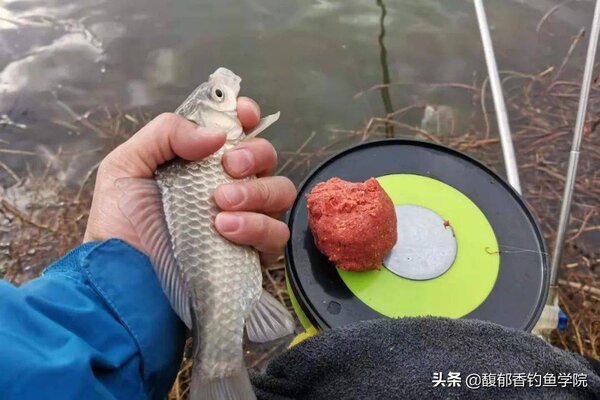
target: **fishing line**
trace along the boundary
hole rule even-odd
[[[489,247],[485,247],[486,253],[491,254],[508,254],[527,253],[531,253],[544,255],[548,256],[549,254],[548,252],[544,252],[537,250],[530,249],[509,245],[499,245],[500,251],[492,251]],[[502,248],[506,248],[508,250],[502,250]]]

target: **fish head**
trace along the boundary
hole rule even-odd
[[[184,102],[175,112],[194,122],[209,127],[213,127],[225,130],[228,134],[227,141],[238,140],[243,135],[243,131],[237,115],[237,99],[240,89],[241,78],[228,69],[222,67],[217,69],[214,73],[210,75],[208,80],[200,85]]]
[[[209,80],[207,82],[207,95],[205,101],[206,105],[215,111],[231,114],[237,117],[237,99],[240,89],[241,78],[228,69],[222,67],[217,69],[214,73],[209,76]]]

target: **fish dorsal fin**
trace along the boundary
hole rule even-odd
[[[258,302],[251,311],[250,315],[246,318],[246,329],[249,340],[256,343],[262,343],[278,339],[294,333],[295,325],[294,319],[283,305],[267,292],[263,290]]]
[[[115,184],[123,193],[118,203],[121,210],[132,224],[145,252],[149,256],[162,287],[174,310],[187,326],[191,329],[191,319],[187,285],[177,265],[170,236],[165,217],[160,190],[155,180],[151,179],[127,178],[122,178],[117,180]]]
[[[269,115],[261,119],[256,127],[250,131],[246,133],[245,137],[241,140],[246,140],[256,136],[267,128],[274,123],[277,122],[280,116],[280,112]]]

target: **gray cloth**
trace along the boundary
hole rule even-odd
[[[528,333],[477,320],[452,320],[441,318],[404,318],[406,319],[368,321],[339,329],[329,330],[305,341],[272,360],[264,373],[252,373],[252,380],[259,399],[439,399],[600,399],[600,377],[593,360],[561,350]],[[465,377],[470,374],[485,374],[511,373],[552,374],[558,378],[559,374],[579,373],[587,375],[587,387],[547,387],[529,388],[526,380],[525,388],[505,387],[470,389],[465,386]],[[434,387],[433,378],[435,372],[441,372],[446,379],[449,372],[460,372],[461,387]]]

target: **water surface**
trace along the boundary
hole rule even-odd
[[[485,76],[485,67],[472,2],[464,0],[332,1],[224,0],[220,1],[98,0],[4,0],[0,5],[0,142],[2,149],[31,151],[44,157],[0,152],[0,160],[19,175],[40,166],[58,150],[63,154],[91,150],[75,159],[63,179],[78,182],[105,152],[92,150],[107,146],[97,133],[76,121],[77,117],[101,118],[103,106],[134,112],[141,110],[151,115],[174,109],[194,87],[218,66],[226,66],[242,76],[242,93],[258,100],[265,113],[281,110],[282,122],[265,134],[280,151],[295,150],[314,132],[315,136],[306,151],[320,147],[337,136],[336,129],[357,129],[371,117],[421,101],[451,107],[459,124],[468,122],[471,98],[458,90],[435,90],[406,85],[353,98],[356,93],[382,82],[481,82]],[[559,64],[576,32],[590,23],[592,6],[591,2],[573,2],[554,13],[537,33],[535,28],[544,14],[560,1],[529,0],[525,1],[490,0],[486,3],[500,69],[537,73],[546,66]],[[5,186],[13,179],[1,168],[0,179]],[[574,52],[573,59],[582,61],[582,45]],[[413,123],[418,124],[422,115],[416,115]]]

